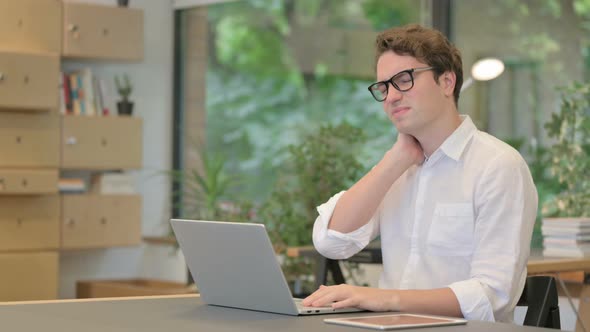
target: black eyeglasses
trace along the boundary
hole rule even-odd
[[[389,79],[384,81],[374,83],[367,88],[371,93],[374,98],[379,102],[383,102],[387,98],[389,86],[390,83],[397,91],[404,92],[410,90],[414,85],[414,78],[413,73],[418,72],[430,70],[434,69],[434,67],[423,67],[419,68],[413,68],[406,70],[400,72],[396,74]]]

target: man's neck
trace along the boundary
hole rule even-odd
[[[425,154],[425,156],[430,157],[442,144],[460,125],[462,121],[460,116],[456,109],[452,110],[448,110],[441,115],[442,118],[438,119],[415,136],[420,143]]]

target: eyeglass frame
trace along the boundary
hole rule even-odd
[[[414,77],[413,73],[418,72],[426,71],[435,69],[435,67],[430,66],[428,67],[422,67],[412,68],[401,71],[397,73],[387,80],[376,82],[370,85],[368,89],[371,94],[376,101],[381,102],[385,101],[387,97],[389,90],[389,86],[390,84],[397,90],[401,92],[406,92],[412,89],[414,85]],[[404,73],[408,73],[410,77],[411,81],[411,86],[407,89],[404,90],[400,89],[398,85],[394,82],[394,78],[395,78]],[[384,95],[385,97],[381,100],[376,97],[373,92],[371,88],[380,84],[384,84],[386,88]]]

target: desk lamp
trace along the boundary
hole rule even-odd
[[[461,88],[461,93],[468,88],[476,81],[486,81],[491,80],[497,77],[502,74],[505,68],[504,63],[500,60],[496,58],[483,58],[474,63],[471,70],[471,76],[463,84]]]

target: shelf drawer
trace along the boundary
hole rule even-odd
[[[130,117],[99,117],[63,116],[62,153],[61,167],[66,169],[97,170],[120,169],[136,169],[141,168],[142,160],[142,122],[140,118]]]
[[[4,253],[0,254],[0,288],[0,302],[5,301],[48,300],[56,299],[58,295],[58,281],[59,257],[57,252],[34,252],[30,253]]]
[[[67,57],[96,58],[104,58],[122,60],[141,60],[143,56],[143,10],[81,3],[73,3],[65,2],[64,6],[63,43],[63,55]]]
[[[0,251],[19,250],[40,250],[59,249],[60,223],[60,196],[56,194],[54,195],[24,196],[8,196],[0,198]]]
[[[141,240],[141,195],[63,195],[62,200],[62,237],[62,249],[97,248],[104,247],[138,245]]]
[[[46,113],[42,114],[32,114],[4,113],[0,112],[0,157],[0,167],[39,167],[58,168],[60,161],[60,118],[58,115]]]
[[[62,7],[61,0],[21,0],[17,1],[0,1],[0,45],[5,49],[28,52],[32,51],[37,52],[47,52],[56,54],[60,53],[61,48],[62,28]]]
[[[58,169],[47,169],[41,170],[37,169],[33,170],[21,169],[0,169],[0,195],[31,194],[50,194],[58,192]]]
[[[59,58],[57,55],[45,54],[37,54],[0,51],[0,110],[6,111],[25,110],[42,111],[57,110],[59,101],[59,77],[60,69]]]

